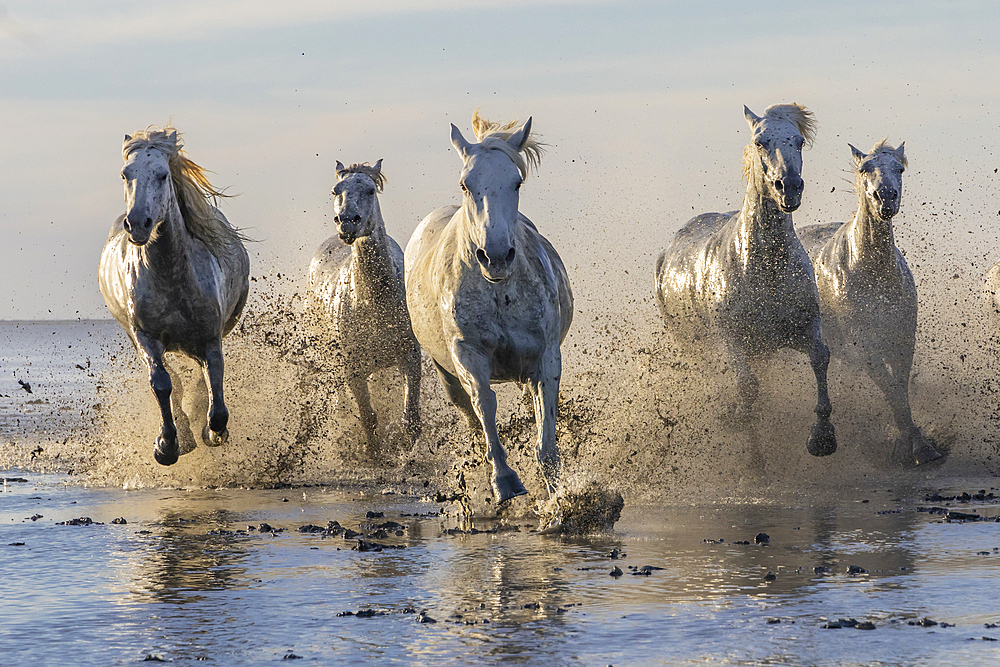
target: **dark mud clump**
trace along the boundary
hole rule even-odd
[[[619,520],[625,501],[620,493],[603,489],[594,484],[579,492],[568,492],[558,500],[561,519],[558,532],[570,535],[581,535],[607,532],[613,529],[615,523]]]

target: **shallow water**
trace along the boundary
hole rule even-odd
[[[953,522],[926,509],[938,507],[997,519],[1000,509],[996,500],[962,502],[926,499],[929,492],[950,496],[969,489],[874,488],[824,500],[801,496],[793,503],[629,506],[612,535],[570,539],[539,535],[528,530],[446,534],[454,526],[429,499],[328,487],[263,490],[119,490],[78,486],[59,476],[27,473],[5,487],[0,499],[0,576],[4,582],[4,664],[127,664],[152,656],[172,661],[208,660],[215,664],[261,664],[296,656],[321,663],[458,664],[822,664],[995,665],[1000,657],[1000,629],[985,626],[1000,623],[994,583],[1000,575],[1000,522]],[[326,525],[330,519],[369,535],[363,525],[395,521],[405,526],[404,535],[374,540],[406,548],[361,552],[350,549],[355,540],[297,532],[304,524]],[[829,621],[848,617],[875,625],[875,630],[823,628]],[[283,533],[237,532],[266,522]],[[93,519],[93,525],[58,525],[81,516]],[[909,624],[925,617],[940,623],[927,628]],[[646,565],[657,568],[647,575],[632,574]],[[767,544],[754,543],[759,532],[770,536]],[[384,518],[365,518],[368,511],[384,512]],[[867,572],[847,575],[849,565]],[[616,565],[624,574],[608,576]]]

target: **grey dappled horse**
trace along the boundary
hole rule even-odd
[[[722,341],[736,376],[739,399],[736,416],[745,421],[759,393],[759,382],[752,372],[751,361],[767,357],[785,346],[808,354],[817,382],[816,418],[806,449],[816,457],[832,454],[838,445],[830,418],[832,410],[827,391],[828,350],[823,341],[818,298],[812,266],[794,230],[791,213],[799,207],[803,188],[801,150],[814,136],[814,121],[811,113],[799,104],[771,105],[761,118],[745,107],[744,114],[752,132],[752,141],[745,149],[743,164],[748,187],[741,211],[702,214],[689,221],[676,235],[656,263],[655,284],[658,305],[669,329],[692,341],[708,334],[710,341]]]
[[[492,463],[492,486],[499,503],[527,492],[516,473],[508,466],[496,425],[496,397],[489,383],[514,381],[527,388],[533,398],[537,435],[536,455],[550,495],[555,492],[559,475],[559,454],[555,437],[561,364],[560,345],[572,322],[573,302],[567,273],[555,249],[518,210],[519,190],[530,165],[537,165],[541,147],[531,134],[531,119],[515,131],[516,123],[502,125],[481,119],[476,113],[472,122],[479,143],[469,143],[452,124],[451,142],[464,163],[459,183],[463,193],[462,205],[439,208],[427,216],[416,229],[405,251],[407,300],[416,338],[434,361],[449,399],[463,412],[473,432],[482,428],[487,446],[486,458]]]
[[[177,132],[170,126],[161,129],[152,127],[124,137],[123,150],[126,212],[113,224],[100,261],[99,286],[108,308],[127,333],[149,370],[151,386],[161,411],[162,427],[153,452],[158,463],[170,466],[178,460],[180,451],[171,406],[172,381],[163,361],[164,352],[180,352],[194,359],[203,369],[210,394],[207,423],[202,434],[207,445],[222,445],[228,438],[228,410],[224,402],[222,338],[236,325],[248,295],[249,260],[241,236],[209,201],[222,194],[211,186],[203,170],[185,156]]]
[[[320,246],[311,263],[308,276],[307,307],[330,332],[332,342],[343,354],[347,383],[357,403],[369,450],[377,446],[377,417],[371,406],[368,379],[377,370],[397,366],[405,379],[403,425],[411,442],[415,442],[421,431],[419,404],[421,369],[420,347],[413,333],[406,304],[403,253],[397,243],[387,234],[376,194],[385,186],[380,159],[373,168],[364,163],[344,167],[338,160],[336,168],[337,182],[332,191],[337,235],[329,238]]]
[[[913,422],[909,400],[909,382],[914,351],[917,320],[917,293],[913,277],[906,261],[895,245],[892,220],[899,210],[902,188],[902,175],[907,164],[902,143],[896,150],[883,139],[867,154],[850,145],[854,160],[855,186],[858,197],[858,210],[850,222],[808,226],[799,230],[799,235],[813,262],[820,298],[825,337],[833,354],[862,367],[882,392],[891,408],[903,448],[917,465],[941,458],[932,440],[925,437]]]

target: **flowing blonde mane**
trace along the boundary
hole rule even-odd
[[[517,119],[506,123],[490,121],[479,115],[479,109],[475,109],[472,119],[472,127],[477,139],[486,150],[498,150],[506,154],[516,165],[523,179],[527,177],[529,168],[537,170],[545,144],[540,141],[537,134],[530,132],[520,153],[509,144],[507,140],[517,131],[519,124]]]
[[[385,184],[387,180],[381,170],[369,165],[368,163],[357,163],[336,172],[338,180],[342,180],[348,173],[357,173],[369,176],[374,182],[378,192],[382,192]]]
[[[796,126],[804,141],[804,147],[808,148],[812,146],[815,138],[817,123],[813,113],[801,104],[795,103],[772,105],[765,110],[764,117],[780,120],[784,120]],[[752,171],[754,152],[752,146],[748,144],[744,149],[742,165],[744,181],[749,181]]]
[[[213,210],[219,199],[230,196],[212,186],[208,179],[206,170],[187,158],[180,135],[169,122],[161,128],[152,125],[136,132],[123,144],[123,158],[127,160],[131,153],[147,148],[159,150],[167,156],[170,172],[182,217],[189,233],[203,242],[214,255],[220,259],[247,238],[217,216]]]

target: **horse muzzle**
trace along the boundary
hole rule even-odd
[[[498,283],[503,281],[509,276],[511,267],[516,253],[514,248],[510,248],[505,254],[500,257],[491,257],[481,248],[476,250],[476,258],[479,264],[482,274],[486,280],[492,283]]]
[[[779,206],[783,212],[788,213],[793,212],[799,208],[801,204],[801,200],[804,184],[802,179],[798,177],[789,177],[783,180],[779,179],[774,181],[773,185],[779,196],[778,201]]]
[[[155,227],[153,220],[149,216],[137,224],[132,222],[126,217],[123,223],[123,227],[127,234],[131,244],[138,246],[144,246],[151,238],[152,232]]]

